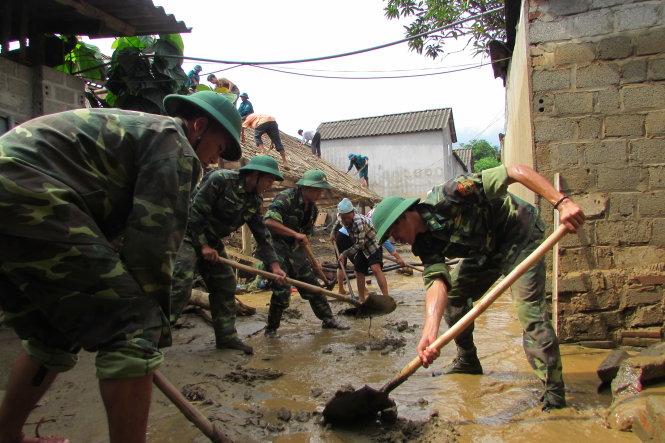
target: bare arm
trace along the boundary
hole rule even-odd
[[[442,279],[436,279],[427,291],[425,295],[425,320],[420,341],[417,347],[418,354],[422,361],[424,367],[428,367],[435,359],[439,357],[439,350],[429,347],[437,338],[441,320],[447,304],[447,287],[445,283]]]
[[[299,241],[301,244],[306,245],[309,243],[306,235],[295,231],[291,229],[279,222],[270,218],[266,218],[265,223],[266,227],[270,230],[270,232],[275,234],[287,237],[292,237]]]
[[[516,182],[520,183],[547,200],[554,206],[558,203],[559,219],[560,223],[565,225],[570,232],[575,233],[585,220],[585,216],[580,207],[564,194],[556,190],[552,184],[544,177],[530,167],[522,165],[514,165],[507,167],[508,177],[508,183],[511,184]]]

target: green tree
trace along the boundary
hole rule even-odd
[[[504,6],[504,0],[387,0],[387,5],[384,9],[387,19],[413,18],[412,22],[406,26],[406,37],[411,37],[499,7]],[[411,50],[416,50],[420,55],[424,51],[427,56],[435,58],[443,52],[443,46],[446,39],[464,37],[470,38],[476,53],[487,52],[489,42],[493,40],[505,40],[506,36],[504,14],[501,10],[491,14],[485,15],[476,20],[467,21],[426,36],[412,39],[408,43]]]
[[[104,56],[97,47],[80,42],[74,48],[65,58],[64,64],[55,68],[68,73],[79,75],[85,78],[105,85],[108,91],[104,100],[87,95],[92,106],[108,106],[159,114],[164,113],[162,102],[166,95],[174,93],[188,94],[189,92],[184,86],[187,77],[182,68],[182,59],[184,47],[180,34],[162,34],[158,37],[152,36],[128,37],[117,38],[113,44],[114,52],[109,63],[103,63]]]
[[[492,168],[500,165],[501,164],[496,158],[492,157],[484,157],[474,162],[474,172],[477,173],[481,172],[482,170]]]
[[[500,149],[496,146],[491,145],[487,140],[481,139],[474,139],[466,143],[461,143],[461,148],[471,148],[472,152],[474,167],[474,172],[479,172],[486,169],[500,165]]]

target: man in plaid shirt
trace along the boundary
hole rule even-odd
[[[386,278],[382,270],[383,263],[381,246],[378,240],[376,232],[369,219],[360,214],[356,213],[352,203],[348,198],[344,198],[338,205],[339,218],[334,226],[330,237],[331,241],[335,242],[335,231],[344,225],[354,243],[351,247],[341,252],[339,259],[340,266],[344,266],[347,257],[353,262],[357,281],[360,301],[364,301],[366,296],[365,278],[370,267],[376,278],[377,282],[383,295],[389,295]]]

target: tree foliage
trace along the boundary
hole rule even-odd
[[[162,102],[165,96],[172,93],[185,93],[189,92],[183,86],[186,80],[186,75],[181,66],[183,59],[168,57],[172,56],[182,56],[184,48],[180,34],[167,34],[157,38],[150,36],[117,38],[112,46],[115,50],[111,60],[110,73],[106,85],[109,92],[106,97],[106,101],[110,106],[159,114],[164,112]]]
[[[461,143],[461,148],[471,148],[474,164],[474,172],[479,172],[486,169],[500,165],[499,156],[500,158],[500,151],[499,147],[491,145],[487,140],[481,139],[474,139],[466,143]]]
[[[387,0],[387,5],[384,9],[386,18],[390,19],[411,18],[412,22],[405,27],[407,37],[412,37],[487,11],[504,5],[504,1],[498,0]],[[464,37],[470,38],[476,53],[487,52],[489,42],[493,40],[505,40],[506,36],[504,15],[502,10],[494,13],[483,16],[476,20],[464,22],[423,37],[415,38],[409,41],[409,48],[421,54],[425,52],[428,57],[435,58],[445,51],[443,47],[446,39]]]
[[[188,94],[190,92],[184,86],[187,77],[182,67],[182,59],[184,47],[180,34],[162,34],[158,37],[152,36],[126,37],[117,38],[112,45],[113,51],[110,63],[104,63],[104,57],[96,46],[79,42],[65,58],[65,63],[55,68],[68,73],[81,75],[87,79],[105,84],[108,91],[104,100],[88,96],[92,106],[108,106],[159,114],[164,113],[162,102],[166,95],[174,93]]]
[[[474,172],[477,173],[481,172],[483,170],[495,167],[501,164],[496,158],[492,157],[485,157],[480,159],[476,162],[474,162]]]

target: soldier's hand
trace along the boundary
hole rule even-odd
[[[565,198],[558,207],[559,215],[559,222],[565,225],[571,233],[576,233],[578,228],[584,223],[586,217],[580,207],[574,202],[568,198]]]
[[[293,237],[303,246],[307,246],[310,244],[306,235],[301,233],[295,233],[297,234]]]
[[[430,346],[434,341],[436,337],[423,336],[420,341],[417,347],[417,351],[420,358],[423,364],[423,367],[427,368],[435,359],[439,357],[440,353],[436,348]]]
[[[280,277],[274,280],[281,286],[285,285],[287,276],[278,263],[275,263],[271,264],[272,273],[277,275]]]
[[[214,249],[210,247],[207,245],[203,245],[201,248],[201,253],[204,259],[211,262],[216,262],[220,258],[218,252]]]

